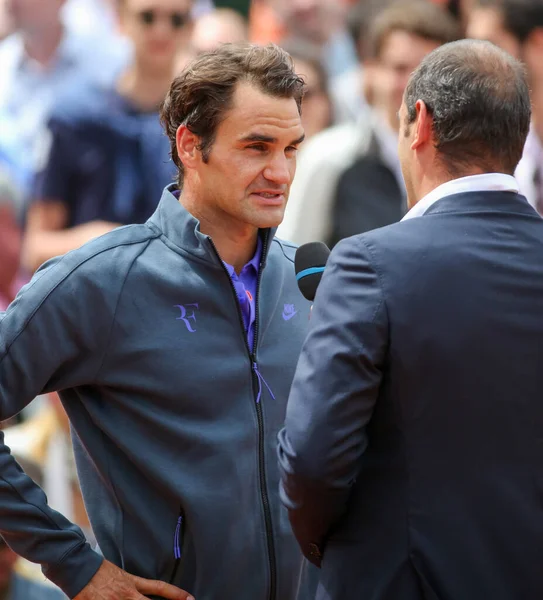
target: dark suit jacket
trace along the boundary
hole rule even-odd
[[[347,239],[334,248],[317,294],[308,336],[299,362],[288,405],[285,430],[280,433],[281,490],[296,536],[307,558],[322,566],[318,600],[535,600],[543,597],[543,222],[523,197],[510,192],[461,193],[438,200],[423,216]]]

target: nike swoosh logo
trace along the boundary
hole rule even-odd
[[[291,319],[296,315],[298,311],[293,312],[295,313],[288,314],[288,315],[283,312],[282,316],[285,321],[287,321]]]

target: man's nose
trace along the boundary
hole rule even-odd
[[[289,159],[282,153],[277,153],[273,158],[266,166],[263,173],[266,180],[281,185],[287,185],[291,183],[291,167]]]

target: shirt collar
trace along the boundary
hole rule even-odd
[[[171,184],[164,189],[162,197],[155,212],[147,222],[159,231],[175,246],[204,260],[216,262],[216,256],[210,244],[210,238],[199,230],[199,221],[184,208],[175,195],[179,191],[176,184]],[[259,266],[265,264],[275,233],[275,228],[269,229],[260,229],[258,239],[262,242],[268,240],[267,244],[257,248],[257,252],[260,252]]]
[[[402,221],[416,217],[422,216],[434,203],[443,198],[450,195],[468,192],[501,191],[507,191],[519,193],[519,187],[517,182],[513,176],[508,175],[501,173],[487,173],[476,175],[463,177],[449,181],[437,187],[415,204],[402,219]]]
[[[252,259],[244,266],[242,270],[244,270],[249,267],[253,267],[254,273],[258,273],[260,266],[263,246],[262,241],[260,233],[257,237],[257,247],[254,255]],[[224,261],[223,262],[229,273],[231,277],[235,274],[235,270],[234,266]]]

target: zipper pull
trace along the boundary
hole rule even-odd
[[[174,555],[175,559],[181,559],[181,533],[183,522],[183,517],[181,514],[178,518],[177,523],[174,539]]]
[[[276,399],[271,389],[260,372],[257,365],[256,360],[253,364],[253,369],[257,377],[259,387],[256,401],[257,405],[260,401],[262,393],[262,382],[266,386],[271,396],[274,400]]]

